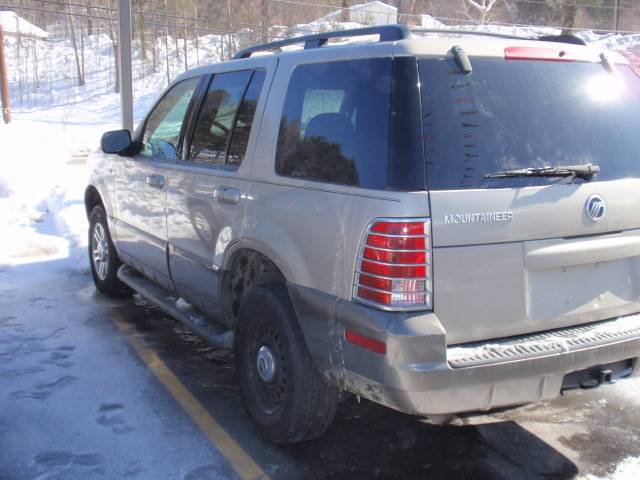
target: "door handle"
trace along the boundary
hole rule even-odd
[[[214,191],[214,198],[219,202],[231,204],[235,204],[239,203],[241,196],[239,189],[228,187],[223,186],[217,187]]]
[[[146,177],[146,184],[153,188],[161,189],[163,188],[165,184],[165,180],[164,176],[160,175],[157,175],[153,174],[155,175],[150,175]]]

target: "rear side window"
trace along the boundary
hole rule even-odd
[[[507,61],[503,59],[473,58],[473,73],[466,75],[460,73],[451,59],[422,59],[418,61],[422,90],[425,146],[428,186],[436,190],[519,187],[585,181],[581,179],[550,177],[485,178],[489,173],[534,167],[570,166],[591,163],[600,166],[600,172],[590,181],[594,182],[640,176],[638,120],[640,116],[640,79],[628,66],[618,65],[619,76],[612,75],[599,63],[530,61]]]
[[[264,79],[264,73],[260,71],[255,72],[247,70],[215,75],[208,90],[196,122],[189,154],[189,159],[199,163],[222,167],[227,166],[234,168],[240,164],[245,153],[246,148],[259,93]]]
[[[377,189],[387,188],[389,148],[388,144],[392,82],[392,61],[388,58],[370,59],[301,65],[294,70],[290,80],[281,121],[276,158],[276,171],[279,175],[323,182]]]

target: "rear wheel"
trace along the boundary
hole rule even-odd
[[[108,296],[113,297],[122,297],[131,295],[133,292],[129,287],[118,279],[117,272],[122,263],[118,258],[109,233],[106,214],[102,206],[98,205],[93,209],[89,218],[88,248],[90,268],[94,283],[98,291]]]
[[[326,382],[314,366],[285,287],[281,285],[270,285],[255,288],[246,294],[241,303],[235,335],[235,349],[236,368],[246,406],[261,435],[272,442],[282,444],[292,444],[316,438],[326,431],[334,418],[338,400],[338,390]]]

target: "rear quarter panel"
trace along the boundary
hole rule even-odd
[[[377,56],[391,56],[393,45],[374,44],[367,48],[349,46],[310,50],[292,55],[284,54],[280,56],[277,72],[270,92],[250,177],[251,183],[244,229],[239,245],[261,251],[278,266],[289,282],[317,289],[344,299],[351,299],[355,264],[361,239],[366,226],[373,219],[379,217],[423,217],[429,215],[427,192],[399,192],[364,189],[280,176],[275,173],[275,159],[280,121],[290,75],[298,64],[344,60]]]

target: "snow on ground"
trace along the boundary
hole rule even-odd
[[[604,478],[591,475],[587,475],[585,476],[581,475],[575,480],[637,480],[640,470],[640,458],[628,457],[617,465],[615,471],[610,475]]]

